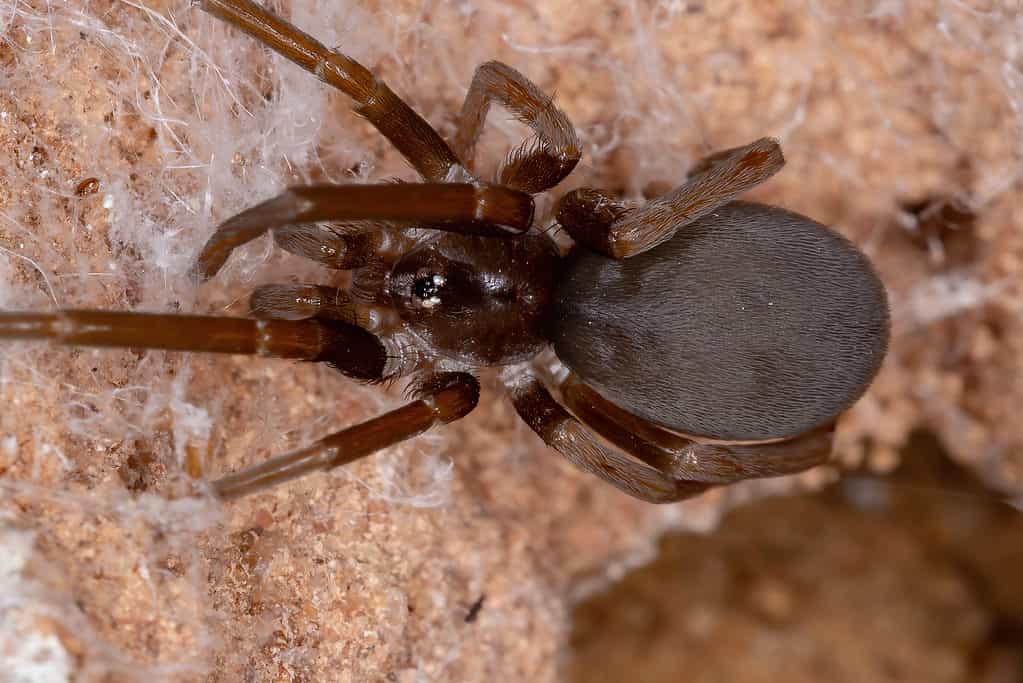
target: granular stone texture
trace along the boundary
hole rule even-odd
[[[571,603],[652,556],[665,528],[711,528],[726,510],[761,496],[820,486],[848,466],[890,469],[913,428],[926,426],[990,485],[1018,495],[1021,483],[1019,304],[1021,111],[1020,12],[1014,0],[969,5],[961,2],[644,2],[388,3],[297,0],[272,5],[328,45],[339,46],[380,74],[447,138],[476,63],[500,58],[523,71],[560,102],[579,129],[585,157],[577,172],[540,204],[573,187],[593,184],[639,201],[676,185],[695,159],[769,134],[781,138],[789,165],[750,196],[808,214],[855,240],[874,258],[891,293],[895,330],[891,354],[874,387],[841,423],[835,464],[799,476],[738,485],[674,507],[645,506],[578,472],[540,444],[485,375],[486,398],[468,419],[334,473],[314,476],[223,507],[204,496],[201,481],[267,458],[400,404],[400,388],[359,387],[322,367],[267,360],[4,344],[0,356],[0,671],[11,680],[555,681],[569,640]],[[215,224],[295,183],[414,180],[412,172],[340,95],[181,0],[73,0],[61,3],[0,0],[0,308],[41,310],[74,307],[242,314],[253,286],[273,282],[332,282],[336,275],[258,241],[238,252],[213,282],[198,288],[185,273]],[[491,167],[525,135],[522,126],[495,109],[477,168]]]

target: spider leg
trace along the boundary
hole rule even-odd
[[[54,313],[0,312],[0,339],[46,340],[57,344],[77,346],[122,347],[250,355],[327,362],[344,374],[362,381],[379,381],[387,375],[389,358],[384,342],[368,331],[355,325],[326,319],[284,320],[263,320],[227,317],[83,310],[62,310]]]
[[[393,411],[327,436],[306,447],[214,481],[212,485],[214,491],[221,499],[230,500],[273,486],[317,470],[325,470],[348,464],[383,448],[411,438],[438,424],[445,424],[464,417],[476,407],[479,394],[479,383],[471,374],[454,372],[431,375],[414,387],[415,400]]]
[[[554,105],[552,99],[514,68],[500,62],[492,61],[479,66],[476,71],[460,113],[455,142],[455,150],[471,169],[476,146],[491,102],[495,100],[504,106],[537,134],[537,140],[526,144],[513,152],[500,173],[500,184],[531,193],[536,193],[553,187],[573,170],[581,156],[579,141],[573,126],[563,111]]]
[[[204,246],[191,270],[192,275],[201,280],[209,279],[219,271],[234,249],[261,236],[269,230],[290,225],[330,221],[376,220],[425,223],[431,228],[466,233],[494,235],[514,235],[528,230],[532,221],[534,206],[532,198],[522,192],[500,186],[445,183],[410,184],[387,183],[370,185],[319,185],[294,187],[275,197],[240,213],[221,224]]]
[[[272,232],[276,245],[288,252],[319,263],[330,268],[340,270],[352,270],[366,265],[377,253],[383,241],[387,229],[386,225],[362,226],[354,226],[348,225],[324,227],[318,224],[299,224],[276,228]]]
[[[827,461],[832,449],[834,422],[788,440],[757,444],[718,444],[700,443],[664,429],[629,413],[606,399],[571,373],[560,386],[564,405],[585,424],[614,445],[674,479],[718,485],[754,478],[779,476],[799,472]]]
[[[200,0],[199,4],[202,9],[221,20],[238,28],[353,99],[355,111],[364,117],[380,131],[426,180],[440,181],[450,178],[461,166],[456,156],[435,130],[368,69],[344,54],[328,48],[290,23],[249,0]]]
[[[592,249],[618,259],[625,258],[644,252],[673,237],[677,230],[731,201],[744,192],[765,181],[783,167],[784,161],[779,144],[775,139],[763,138],[748,145],[734,148],[710,156],[697,164],[695,174],[679,187],[635,210],[629,210],[600,191],[588,189],[575,191],[562,198],[557,211],[559,223],[578,242]],[[597,212],[598,217],[586,217],[587,208]]]
[[[611,242],[614,238],[611,233],[612,226],[629,212],[628,206],[602,190],[591,188],[579,188],[562,196],[557,205],[556,212],[557,223],[568,232],[575,242],[609,255]]]
[[[342,289],[318,285],[304,284],[270,284],[258,287],[250,297],[250,310],[253,318],[264,319],[299,320],[313,318],[338,321],[354,325],[359,325],[357,310],[348,294]]]
[[[709,488],[710,484],[676,479],[663,472],[602,444],[588,427],[575,418],[553,398],[545,386],[533,375],[510,383],[512,402],[519,415],[544,442],[556,450],[578,468],[595,475],[631,496],[653,503],[668,503],[697,495]]]

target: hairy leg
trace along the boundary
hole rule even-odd
[[[306,284],[270,284],[258,287],[250,297],[250,310],[253,317],[260,319],[299,320],[314,318],[337,321],[355,325],[359,324],[357,311],[350,297],[344,290],[326,286]]]
[[[349,225],[335,226],[322,226],[318,224],[299,224],[276,228],[272,232],[276,245],[288,252],[316,262],[333,269],[342,270],[352,270],[366,265],[378,252],[385,238],[388,229],[384,225],[362,226]]]
[[[595,475],[631,496],[653,503],[669,503],[697,495],[709,488],[709,484],[676,479],[655,468],[633,459],[623,453],[603,445],[587,427],[565,410],[535,376],[516,380],[510,386],[513,405],[520,416],[547,445],[555,449],[578,468]]]
[[[375,382],[386,378],[389,360],[385,344],[377,337],[359,326],[325,319],[290,320],[263,320],[244,318],[104,311],[62,310],[54,313],[0,312],[0,339],[40,340],[63,345],[135,348],[250,355],[327,362],[345,375],[362,381]]]
[[[427,224],[430,228],[490,235],[511,235],[525,232],[531,225],[534,207],[533,200],[525,193],[503,187],[440,183],[430,184],[387,183],[376,185],[323,185],[294,187],[275,197],[240,213],[221,224],[203,247],[191,271],[193,276],[204,281],[215,275],[226,262],[233,250],[261,236],[270,230],[293,225],[332,221],[379,220]]]
[[[799,472],[827,461],[832,451],[834,423],[784,441],[756,444],[701,443],[671,432],[627,412],[605,398],[573,375],[561,384],[562,396],[566,406],[585,424],[611,443],[674,479],[718,485],[754,478],[779,476]]]
[[[354,109],[378,129],[426,180],[443,181],[458,175],[461,166],[454,153],[430,125],[369,70],[348,56],[328,48],[290,23],[248,0],[200,0],[199,5],[205,11],[247,33],[291,61],[352,98],[355,104]]]
[[[559,223],[577,242],[614,258],[627,258],[646,251],[672,238],[679,229],[738,197],[742,193],[765,181],[785,164],[778,142],[769,138],[762,138],[748,145],[731,149],[711,155],[697,164],[698,172],[681,186],[637,209],[629,210],[598,190],[577,190],[561,200],[557,211]],[[588,208],[599,214],[596,218],[587,217]]]
[[[471,169],[476,146],[491,102],[496,100],[536,133],[537,139],[526,143],[511,154],[500,173],[499,182],[504,185],[530,193],[540,192],[554,186],[571,172],[580,159],[581,153],[576,132],[565,114],[534,84],[513,68],[500,62],[492,61],[478,67],[460,113],[455,143],[456,151]]]
[[[229,500],[262,490],[317,470],[326,470],[345,465],[386,447],[411,438],[438,424],[445,424],[464,417],[476,407],[479,394],[479,384],[473,376],[465,373],[442,373],[429,376],[413,387],[414,401],[393,411],[327,436],[300,450],[274,458],[264,463],[221,478],[212,484],[213,491],[222,499]]]

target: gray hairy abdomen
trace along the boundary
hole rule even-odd
[[[551,331],[555,350],[560,359],[605,397],[631,413],[671,429],[695,435],[734,440],[755,440],[795,435],[829,421],[860,396],[881,365],[888,339],[888,307],[884,289],[866,258],[846,239],[810,219],[781,209],[747,202],[732,202],[679,231],[673,239],[631,259],[615,260],[579,248],[569,256],[560,282]]]

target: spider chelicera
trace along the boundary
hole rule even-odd
[[[564,256],[544,233],[532,231],[535,194],[550,189],[571,173],[581,155],[578,138],[566,115],[530,81],[507,65],[493,61],[478,67],[463,105],[452,146],[369,70],[248,0],[201,0],[202,9],[245,32],[354,99],[356,110],[380,131],[421,175],[425,183],[297,186],[224,222],[204,246],[191,272],[201,281],[216,275],[235,248],[269,232],[281,248],[353,274],[349,290],[316,285],[277,284],[260,287],[251,295],[252,318],[67,310],[50,313],[0,313],[0,337],[42,339],[57,343],[258,355],[326,362],[356,381],[375,382],[412,375],[409,404],[326,437],[305,448],[212,482],[214,493],[228,500],[318,469],[334,468],[468,414],[476,406],[480,386],[473,373],[495,365],[518,413],[544,441],[582,469],[645,501],[669,503],[736,480],[798,472],[828,459],[836,418],[866,391],[886,352],[890,323],[885,290],[865,256],[844,238],[804,216],[735,198],[777,172],[784,162],[778,143],[766,138],[712,155],[698,164],[680,187],[640,207],[629,207],[598,189],[578,189],[559,199],[555,221],[576,243]],[[536,138],[512,152],[492,183],[472,174],[474,151],[489,105],[499,102],[536,133]],[[552,347],[559,364],[536,362]]]

